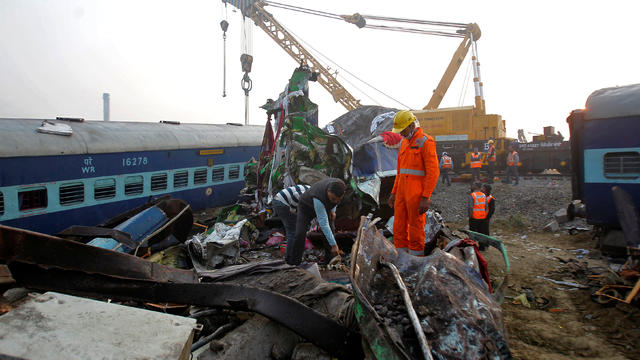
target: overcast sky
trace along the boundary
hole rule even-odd
[[[163,1],[159,0],[0,0],[0,117],[50,118],[60,116],[102,119],[102,92],[111,93],[111,119],[138,121],[175,120],[185,122],[218,123],[244,121],[244,96],[240,87],[241,15],[230,6],[226,11],[220,0]],[[568,136],[566,118],[573,109],[582,108],[588,95],[599,88],[640,82],[640,48],[637,44],[639,1],[575,1],[571,0],[539,1],[395,1],[279,0],[286,3],[339,14],[355,13],[463,23],[476,22],[483,31],[478,46],[487,109],[488,113],[500,114],[507,122],[507,134],[515,138],[518,127],[539,134],[543,126],[552,125]],[[409,107],[421,109],[428,101],[460,41],[456,39],[357,28],[344,22],[267,7],[279,22],[325,56]],[[250,96],[251,124],[263,124],[267,116],[258,106],[281,93],[297,64],[259,28],[253,26],[253,89]],[[473,105],[473,83],[464,83],[468,57],[440,107]],[[363,103],[403,107],[383,96],[340,71],[338,80]],[[346,112],[320,85],[313,83],[310,98],[320,106],[320,124],[323,125]],[[230,23],[227,40],[227,97],[222,98],[223,44],[219,22],[226,18]]]

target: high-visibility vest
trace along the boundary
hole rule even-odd
[[[470,167],[473,168],[481,168],[482,164],[481,159],[481,157],[479,153],[472,153],[470,157]]]
[[[471,194],[473,201],[472,219],[485,219],[487,216],[487,209],[486,198],[485,194],[480,191],[476,191]]]
[[[491,145],[489,149],[489,154],[488,161],[492,162],[496,162],[497,161],[496,154],[496,150],[494,145]]]
[[[517,153],[518,152],[514,150],[513,152],[509,153],[508,158],[508,166],[514,166],[515,162],[515,156]]]
[[[452,167],[452,161],[451,157],[447,156],[443,156],[442,158],[443,162],[442,167],[444,169],[451,169]]]
[[[492,195],[488,195],[486,198],[486,213],[488,217],[489,209],[489,203],[494,200],[494,197]]]

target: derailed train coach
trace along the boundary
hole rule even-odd
[[[96,225],[126,210],[143,204],[151,199],[168,195],[184,200],[195,210],[229,204],[235,201],[238,193],[244,186],[244,170],[246,162],[258,154],[265,126],[241,126],[230,124],[199,124],[86,121],[79,119],[44,120],[40,119],[0,119],[0,220],[0,224],[51,234],[58,232],[72,225]]]
[[[570,130],[572,173],[572,195],[574,200],[580,200],[584,205],[585,213],[573,205],[569,205],[569,215],[585,215],[588,223],[595,225],[605,232],[612,229],[620,229],[620,224],[616,210],[612,188],[616,186],[629,194],[637,209],[640,205],[640,137],[636,131],[640,122],[640,84],[600,89],[592,93],[587,100],[585,109],[573,111],[567,119]]]

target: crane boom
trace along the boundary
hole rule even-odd
[[[360,102],[339,83],[334,74],[330,72],[314,57],[280,24],[275,20],[271,14],[264,9],[263,1],[255,0],[221,0],[225,3],[228,3],[241,10],[243,15],[248,17],[270,37],[284,50],[301,65],[307,65],[310,70],[319,74],[317,80],[332,96],[334,100],[342,105],[349,111],[353,110],[361,106]]]
[[[481,33],[477,24],[473,23],[468,25],[463,39],[453,56],[445,72],[427,105],[422,109],[427,110],[432,110],[438,108],[462,63],[474,41],[480,38]],[[481,112],[483,112],[483,103],[478,100],[478,94],[476,94],[476,108]]]

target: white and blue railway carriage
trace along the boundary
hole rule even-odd
[[[96,225],[124,211],[145,203],[151,198],[168,195],[184,200],[196,210],[230,204],[236,200],[238,192],[244,187],[244,168],[247,161],[258,155],[264,131],[264,126],[245,126],[214,124],[183,124],[87,121],[79,122],[50,120],[70,126],[73,132],[71,136],[37,132],[44,120],[32,119],[0,119],[0,224],[51,234],[73,225]]]
[[[630,194],[637,208],[640,208],[640,136],[638,132],[640,121],[640,84],[625,86],[601,89],[592,93],[587,100],[585,110],[574,110],[567,120],[570,127],[573,177],[572,182],[573,198],[582,200],[586,207],[587,221],[591,224],[602,226],[606,228],[620,228],[611,188],[616,185]]]

